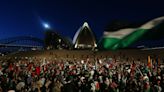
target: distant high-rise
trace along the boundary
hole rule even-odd
[[[46,49],[71,49],[72,47],[71,41],[70,43],[69,40],[66,39],[61,36],[57,33],[51,30],[47,30],[45,33],[45,45]]]
[[[91,29],[90,28],[87,22],[85,22],[82,27],[80,27],[78,31],[76,33],[73,39],[74,47],[76,49],[95,49],[97,46],[95,36]]]

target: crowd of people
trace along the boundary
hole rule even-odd
[[[114,58],[110,58],[96,59],[92,62],[89,58],[82,60],[78,60],[56,59],[45,59],[47,58],[40,59],[34,58],[36,59],[32,59],[26,58],[28,59],[18,59],[5,61],[5,62],[1,61],[0,66],[0,92],[164,92],[164,68],[160,65],[147,65],[146,63],[142,63],[142,61],[140,61],[132,60],[131,62],[124,60]]]

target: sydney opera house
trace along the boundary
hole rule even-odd
[[[79,28],[75,35],[73,39],[74,48],[77,49],[95,49],[97,46],[96,39],[94,34],[89,26],[87,22],[85,22],[82,27]]]

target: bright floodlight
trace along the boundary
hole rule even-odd
[[[50,27],[49,24],[45,23],[43,23],[43,26],[47,29],[51,28]]]

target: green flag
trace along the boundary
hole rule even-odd
[[[164,16],[162,17],[156,18],[152,20],[137,28],[126,28],[118,30],[114,32],[104,32],[104,36],[103,37],[102,42],[101,42],[104,49],[109,49],[114,50],[119,48],[123,48],[127,47],[136,41],[141,37],[147,32],[151,29],[157,26],[163,22],[164,20]]]

